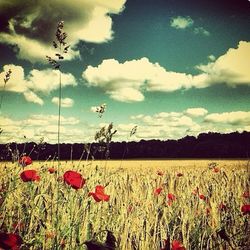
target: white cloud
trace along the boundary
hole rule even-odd
[[[216,57],[215,56],[211,54],[211,55],[208,56],[208,59],[211,61],[215,61]]]
[[[250,112],[239,111],[235,112],[222,113],[206,114],[206,110],[202,108],[190,108],[181,112],[162,112],[151,115],[147,115],[143,114],[135,115],[130,117],[133,121],[134,124],[138,125],[136,136],[137,139],[178,139],[183,137],[187,135],[191,135],[196,136],[201,133],[216,132],[224,133],[228,133],[236,131],[250,131]],[[207,115],[202,119],[205,121],[195,121],[190,117],[186,116],[188,110],[189,115],[191,114],[195,119],[197,114],[202,115]]]
[[[210,34],[211,33],[202,27],[195,27],[194,29],[194,33],[197,34],[201,34],[205,36],[209,36]]]
[[[108,94],[110,94],[110,97],[115,100],[123,102],[129,102],[142,101],[144,100],[144,96],[143,95],[139,90],[132,88],[128,88],[124,87],[116,90],[111,91],[107,91]]]
[[[183,30],[191,27],[194,26],[194,22],[193,19],[189,16],[179,16],[175,17],[172,17],[170,21],[170,26],[176,29],[181,29]],[[204,28],[202,27],[195,27],[191,30],[193,30],[194,34],[200,34],[205,36],[209,36],[210,34],[211,33]]]
[[[190,117],[186,115],[187,110],[192,111],[191,113],[197,113],[193,110],[201,110],[204,108],[190,108],[180,112],[159,112],[151,115],[145,114],[140,114],[132,116],[124,123],[114,124],[114,128],[118,130],[113,139],[116,141],[129,140],[152,139],[178,139],[190,135],[196,136],[201,133],[214,132],[227,133],[237,131],[250,131],[250,112],[242,111],[207,114],[202,120],[195,117]],[[40,114],[38,115],[32,115],[26,118],[15,120],[9,117],[0,116],[0,127],[4,130],[0,137],[0,143],[4,143],[12,141],[22,142],[25,141],[34,141],[38,142],[41,137],[44,137],[46,142],[57,143],[57,129],[58,115],[52,115]],[[61,116],[61,142],[92,142],[96,131],[100,130],[103,126],[107,127],[108,123],[104,122],[98,125],[96,124],[80,123],[79,119],[75,117],[69,117]],[[135,126],[138,126],[135,135],[129,137],[131,129]]]
[[[243,85],[241,84],[250,85],[250,71],[248,67],[248,61],[250,57],[250,42],[241,41],[236,49],[230,49],[223,55],[218,58],[214,61],[210,62],[206,65],[200,65],[196,67],[202,72],[197,75],[168,71],[157,63],[151,63],[148,58],[142,58],[137,60],[125,61],[123,64],[114,59],[103,60],[101,64],[96,67],[90,66],[83,72],[82,76],[86,81],[88,85],[101,88],[112,98],[116,100],[125,102],[142,101],[144,100],[143,91],[153,91],[170,92],[181,89],[198,88],[204,88],[216,84],[226,84],[230,86]]]
[[[28,102],[32,102],[37,104],[42,105],[44,104],[43,100],[34,93],[35,92],[29,91],[27,91],[23,93],[25,98]]]
[[[40,70],[32,69],[27,77],[27,84],[29,88],[35,91],[42,92],[47,94],[54,90],[58,89],[59,87],[59,71],[50,69]],[[71,86],[75,86],[77,85],[76,80],[72,74],[70,73],[61,73],[61,81],[62,87]]]
[[[61,101],[61,107],[63,107],[68,108],[73,106],[74,104],[74,100],[70,98],[62,98]],[[57,105],[58,107],[59,103],[59,98],[57,97],[53,97],[51,101],[53,103]]]
[[[18,47],[17,54],[17,58],[24,59],[25,59],[33,63],[38,61],[46,64],[46,60],[45,56],[47,55],[51,55],[55,54],[55,52],[50,45],[45,44],[38,41],[34,39],[26,37],[23,35],[19,35],[15,33],[10,34],[4,33],[0,33],[0,43],[10,44],[13,45],[17,45]],[[71,49],[70,49],[68,53],[64,58],[64,60],[71,60],[75,58],[80,57],[79,51],[75,51]]]
[[[11,64],[12,65],[7,65],[3,66],[3,70],[1,74],[0,72],[0,90],[2,90],[4,85],[4,80],[6,72],[10,69],[12,72],[9,80],[6,84],[6,86],[5,90],[10,91],[17,92],[21,93],[28,90],[26,81],[25,80],[24,70],[22,66],[18,66]]]
[[[137,60],[127,61],[120,63],[114,59],[109,59],[105,60],[97,67],[90,66],[83,72],[82,77],[86,80],[88,85],[102,88],[112,98],[119,101],[131,102],[134,101],[140,101],[144,100],[143,92],[143,88],[149,91],[173,91],[185,87],[189,87],[192,79],[192,75],[187,75],[183,73],[169,72],[167,71],[157,63],[152,63],[145,57]]]
[[[113,38],[112,23],[112,18],[110,14],[118,14],[123,11],[126,0],[118,0],[114,1],[110,0],[103,1],[99,0],[78,0],[72,1],[68,0],[54,1],[53,4],[49,2],[41,0],[36,1],[28,0],[24,4],[18,0],[12,0],[11,3],[4,1],[0,1],[0,14],[8,18],[8,27],[3,27],[8,31],[0,32],[0,43],[16,45],[18,47],[17,54],[18,57],[33,62],[38,61],[45,62],[45,55],[53,55],[50,51],[51,43],[54,38],[57,23],[60,19],[65,21],[65,30],[68,34],[68,41],[73,47],[81,40],[98,43],[106,42]],[[79,56],[79,51],[71,51],[68,60]],[[14,14],[16,9],[19,9],[18,14]]]
[[[183,114],[183,112],[161,112],[153,115],[145,115],[141,114],[136,116],[132,116],[131,119],[133,120],[134,124],[138,125],[137,132],[135,136],[138,140],[141,139],[178,139],[185,136],[187,134],[191,135],[198,133],[194,129],[199,130],[199,125],[195,122],[189,117]]]
[[[223,55],[218,58],[213,62],[211,62],[206,65],[200,65],[196,67],[203,72],[199,75],[194,77],[194,79],[202,75],[205,77],[200,81],[203,81],[206,85],[210,85],[218,83],[225,83],[228,85],[233,86],[245,84],[250,86],[250,72],[248,64],[249,64],[250,52],[250,42],[240,41],[237,48],[231,48]]]
[[[5,143],[13,141],[19,142],[30,141],[38,142],[41,137],[45,138],[47,142],[53,143],[57,143],[57,131],[58,115],[46,115],[40,114],[38,115],[31,115],[27,118],[17,120],[7,117],[0,116],[0,126],[3,130],[3,131],[0,137],[0,143]],[[85,134],[82,132],[89,129],[79,129],[75,127],[79,125],[80,121],[75,117],[69,117],[61,116],[61,125],[60,129],[61,133],[61,142],[66,141],[73,140],[70,142],[79,142],[80,139],[84,140],[85,138],[81,135]]]
[[[47,94],[47,96],[50,92],[59,88],[59,71],[54,70],[50,69],[40,70],[32,69],[26,76],[23,68],[24,67],[11,64],[12,65],[6,65],[3,67],[3,71],[0,75],[0,90],[3,90],[4,84],[4,78],[6,73],[10,68],[12,72],[9,80],[6,84],[5,90],[19,93],[23,93],[25,99],[29,102],[32,102],[41,105],[45,102],[38,96],[38,93]],[[68,73],[61,73],[61,79],[62,87],[71,86],[76,86],[77,84],[76,80],[72,74]]]
[[[39,126],[40,122],[43,121],[47,123],[45,124],[57,124],[58,120],[58,116],[56,115],[42,115],[38,114],[40,115],[31,115],[30,118],[31,120],[32,118],[33,122],[37,121],[37,125]],[[74,117],[67,117],[61,116],[61,124],[64,125],[74,125],[79,124],[79,119],[78,119]],[[35,125],[34,123],[33,125]]]
[[[246,126],[250,124],[250,112],[240,111],[236,111],[232,112],[216,113],[208,114],[204,119],[204,121],[207,122],[214,123],[218,123],[234,125],[246,125]]]
[[[208,112],[206,109],[202,108],[190,108],[185,111],[186,114],[194,117],[198,117],[206,115]]]
[[[170,23],[171,27],[178,29],[185,29],[192,26],[194,22],[192,18],[188,16],[184,17],[182,16],[179,16],[175,17],[171,18],[171,19]]]

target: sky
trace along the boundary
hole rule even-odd
[[[250,0],[188,0],[66,0],[42,1],[0,0],[0,126],[1,130],[0,143],[32,141],[39,142],[41,138],[50,143],[57,143],[58,103],[60,75],[62,88],[61,113],[61,143],[94,142],[95,133],[102,127],[112,123],[117,132],[113,137],[114,141],[150,139],[178,139],[188,135],[195,136],[201,133],[213,132],[228,133],[236,131],[250,131],[250,19]],[[57,50],[52,46],[59,21],[64,21],[63,31],[67,33],[66,43],[71,46],[60,63],[60,71],[53,68],[45,56],[56,59]],[[96,111],[103,103],[107,107],[101,117]],[[130,137],[130,132],[136,125],[138,130]],[[6,80],[6,73],[11,70],[10,78]]]

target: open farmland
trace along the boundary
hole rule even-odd
[[[135,161],[100,161],[62,162],[59,170],[56,162],[34,162],[24,170],[32,169],[37,170],[38,180],[25,182],[19,177],[23,169],[18,163],[1,162],[0,188],[0,224],[1,230],[18,234],[23,239],[21,249],[85,249],[85,242],[105,242],[108,229],[116,237],[116,248],[123,250],[130,250],[140,249],[145,250],[174,249],[249,249],[249,241],[248,236],[250,232],[249,217],[249,210],[242,210],[242,206],[249,204],[249,175],[248,162],[240,160],[226,161],[216,160],[214,164],[207,160],[186,160],[148,161],[139,160]],[[81,173],[85,180],[84,186],[78,189],[66,184],[62,177],[66,170],[73,170]],[[97,185],[105,187],[105,193],[109,198],[102,201],[95,200],[93,193]],[[110,247],[114,246],[114,238],[107,240]],[[174,242],[178,242],[184,248],[175,248]]]

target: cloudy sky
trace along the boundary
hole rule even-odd
[[[53,69],[46,59],[46,55],[54,58],[57,52],[53,47],[52,42],[55,38],[57,23],[64,20],[64,30],[68,35],[66,41],[70,46],[69,51],[61,64],[62,98],[61,137],[63,142],[84,142],[93,141],[95,133],[100,127],[112,122],[118,131],[114,140],[174,139],[209,131],[225,133],[236,131],[250,131],[250,31],[250,0],[188,0],[65,0],[43,1],[0,0],[0,97],[1,102],[0,127],[3,131],[0,136],[0,144],[12,141],[38,141],[42,136],[47,142],[56,143],[57,134],[59,71]],[[106,111],[101,118],[93,110],[104,102],[107,106]],[[129,137],[130,131],[134,126],[138,126],[137,132],[133,137]],[[12,72],[5,85],[6,74],[10,68]]]

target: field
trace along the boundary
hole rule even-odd
[[[106,249],[114,249],[114,244],[120,250],[130,250],[191,249],[249,249],[250,244],[249,239],[250,229],[249,218],[249,209],[244,211],[243,205],[249,204],[249,167],[247,161],[237,160],[228,161],[216,160],[187,160],[149,161],[137,160],[139,161],[100,161],[62,162],[58,169],[57,162],[34,162],[30,165],[26,166],[25,170],[31,169],[36,170],[39,177],[34,181],[23,181],[20,174],[24,169],[17,163],[2,162],[0,166],[0,224],[1,232],[15,233],[22,238],[21,249],[103,249],[90,247],[97,242],[106,242]],[[74,188],[66,183],[63,174],[68,170],[73,170],[81,173],[85,180],[82,187]],[[98,197],[93,194],[97,185],[101,185],[105,188],[103,195]]]

